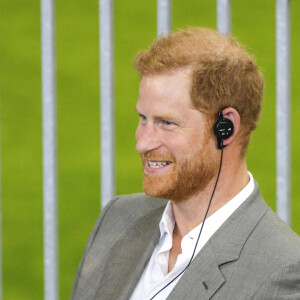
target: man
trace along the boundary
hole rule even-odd
[[[73,288],[72,299],[156,299],[300,299],[300,239],[265,203],[251,174],[247,170],[245,155],[251,132],[256,126],[261,108],[264,84],[263,77],[251,56],[231,37],[204,28],[188,28],[159,39],[148,50],[138,54],[135,63],[136,68],[141,75],[139,97],[136,107],[140,120],[136,133],[137,149],[141,156],[144,169],[143,187],[146,194],[138,194],[116,197],[103,210],[88,241],[83,258],[77,272]]]

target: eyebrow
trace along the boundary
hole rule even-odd
[[[143,115],[142,114],[137,108],[137,106],[135,106],[134,109],[134,111],[138,113],[139,115]]]
[[[176,119],[176,116],[173,116],[165,114],[166,115],[161,115],[156,117],[156,118],[161,119]]]
[[[178,116],[174,116],[173,114],[173,116],[169,114],[165,114],[161,115],[155,116],[156,119],[166,119],[173,120],[178,118]],[[139,112],[136,106],[134,107],[134,111],[136,111],[139,115],[143,115],[143,114]]]

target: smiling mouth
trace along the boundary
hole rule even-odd
[[[173,162],[167,161],[148,161],[148,165],[152,168],[161,168],[171,164]]]

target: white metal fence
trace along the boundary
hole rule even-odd
[[[277,0],[276,7],[276,120],[276,162],[277,170],[276,183],[277,205],[277,212],[280,217],[290,225],[290,200],[291,188],[290,184],[291,178],[291,172],[290,168],[291,160],[291,144],[290,121],[290,0]]]
[[[44,296],[46,300],[58,300],[57,226],[57,169],[56,146],[56,90],[55,59],[55,45],[54,0],[41,0],[42,52],[42,81],[43,125],[43,187],[44,209]],[[276,97],[277,103],[276,110],[277,126],[276,130],[277,168],[277,213],[285,222],[290,223],[290,119],[290,0],[277,0],[276,7]],[[99,0],[99,10],[100,20],[99,24],[100,42],[101,130],[101,201],[103,207],[114,195],[115,188],[114,161],[114,78],[113,4],[113,0]],[[171,25],[171,0],[157,0],[157,35],[170,33]],[[221,33],[231,32],[231,0],[217,0],[217,28]],[[0,234],[0,300],[2,299],[1,260],[1,231]],[[1,209],[0,211],[0,223],[1,221]]]
[[[58,299],[58,287],[57,236],[57,166],[56,143],[56,94],[55,53],[55,26],[54,17],[55,13],[54,6],[54,0],[41,0],[42,52],[42,100],[43,122],[43,195],[44,205],[43,209],[44,215],[44,296],[46,300]]]

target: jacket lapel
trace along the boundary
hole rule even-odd
[[[157,243],[159,238],[159,224],[165,205],[164,205],[145,216],[141,218],[128,230],[127,234],[114,245],[111,251],[110,255],[107,259],[108,262],[104,272],[102,281],[96,299],[115,299],[122,300],[129,299],[143,271],[146,266]]]
[[[173,300],[182,299],[187,299],[191,300],[196,299],[208,299],[222,286],[225,281],[224,277],[220,271],[217,263],[216,262],[211,244],[207,244],[207,246],[200,252],[187,270],[177,284],[173,290],[170,294],[168,298]]]
[[[266,205],[260,194],[257,184],[255,182],[255,187],[254,191],[249,197],[229,218],[210,239],[196,257],[190,266],[179,281],[171,293],[168,298],[173,300],[182,299],[209,299],[226,283],[226,279],[230,276],[232,268],[228,268],[230,262],[238,260],[243,247],[252,231],[264,215],[267,209]]]

